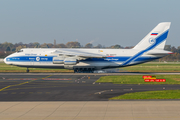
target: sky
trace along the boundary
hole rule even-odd
[[[36,42],[43,43],[53,43],[55,38],[57,43],[66,43],[72,41],[77,41],[84,45],[90,42],[94,45],[101,44],[105,46],[109,46],[113,45],[118,44],[122,46],[134,46],[160,22],[171,22],[171,26],[167,40],[167,45],[175,46],[176,47],[180,46],[179,38],[180,20],[180,0],[0,0],[0,43],[8,42],[15,43],[23,42],[24,43]]]

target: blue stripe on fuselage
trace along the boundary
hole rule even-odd
[[[57,57],[55,56],[18,56],[16,57],[12,57],[6,58],[6,61],[9,62],[52,62],[52,60],[53,62],[53,57]],[[103,58],[89,58],[85,60],[80,60],[80,62],[124,62],[128,60],[128,59],[132,57],[133,56],[126,56],[128,57],[121,56],[118,56],[114,57],[109,57],[105,59]],[[145,57],[140,57],[135,60],[133,61],[137,62],[148,61],[155,59],[156,59],[158,58]],[[37,61],[36,58],[39,57],[39,60]],[[55,61],[63,61],[61,60],[54,60]]]
[[[18,56],[16,57],[10,57],[6,58],[6,61],[9,62],[31,62],[29,61],[33,62],[31,61],[36,62],[50,62],[51,61],[52,63],[53,57],[56,57],[54,56]],[[37,61],[36,58],[39,57],[39,58]]]

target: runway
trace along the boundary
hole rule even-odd
[[[64,74],[60,73],[59,74],[55,73],[56,74],[46,73],[25,73],[27,74],[19,73],[14,74],[8,73],[0,73],[0,101],[107,101],[112,97],[121,95],[126,93],[135,92],[145,91],[158,90],[167,90],[180,89],[180,85],[135,85],[121,84],[103,83],[99,84],[94,82],[98,79],[102,76],[107,75],[108,74],[80,74],[68,73]],[[127,73],[127,75],[131,74],[131,73]],[[120,74],[125,74],[123,73],[117,73]],[[143,73],[139,73],[137,75],[141,74]],[[169,73],[172,74],[174,73]]]
[[[69,102],[64,101],[60,101],[56,102],[57,101],[49,102],[24,102],[18,101],[20,102],[0,102],[0,116],[1,120],[179,120],[180,116],[180,101],[67,101]]]

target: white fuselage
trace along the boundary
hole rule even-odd
[[[144,53],[143,54],[132,59],[132,57],[136,55],[142,51],[143,50],[127,49],[68,49],[50,48],[25,48],[27,49],[22,49],[22,52],[17,52],[13,54],[12,54],[4,59],[5,63],[8,64],[24,67],[43,68],[65,68],[69,69],[78,68],[86,68],[92,67],[95,69],[101,69],[110,68],[123,67],[136,64],[142,63],[156,59],[157,59],[163,56],[161,55],[148,55]],[[56,50],[65,50],[71,53],[80,51],[81,52],[85,52],[95,54],[100,54],[108,56],[105,58],[88,58],[83,60],[79,60],[79,62],[75,65],[53,64],[53,58],[59,56],[59,54],[52,52]],[[129,61],[129,62],[126,61],[130,60]],[[123,63],[127,62],[126,63],[126,64]]]

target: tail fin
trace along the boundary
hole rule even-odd
[[[158,49],[163,50],[166,42],[166,40],[169,30],[171,22],[164,22],[160,23],[149,33],[132,49],[139,49],[144,50],[149,48],[150,46],[150,49]]]

